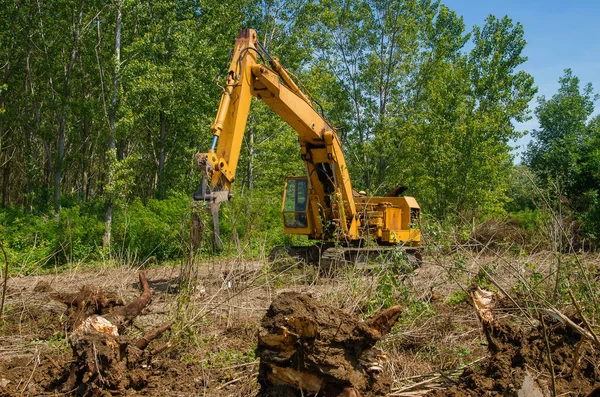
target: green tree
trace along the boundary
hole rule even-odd
[[[581,213],[581,218],[586,236],[597,243],[600,239],[600,116],[597,116],[588,123],[588,132],[584,138],[582,144],[580,167],[581,172],[578,176],[578,189],[581,195],[579,201],[577,199],[578,209]]]
[[[251,108],[244,141],[244,147],[238,168],[238,181],[236,189],[240,189],[245,194],[255,189],[267,202],[271,198],[276,198],[276,206],[279,207],[279,198],[282,194],[285,176],[304,174],[304,167],[300,157],[300,153],[296,132],[258,99],[254,99]],[[304,0],[264,0],[249,3],[245,25],[256,29],[260,43],[271,55],[279,58],[283,66],[295,76],[299,75],[304,82],[303,67],[311,56],[306,37],[307,23],[304,19],[304,14],[309,4]]]
[[[528,146],[525,156],[525,161],[542,180],[550,180],[559,184],[562,188],[562,194],[570,196],[578,183],[577,178],[581,171],[579,168],[584,142],[592,142],[594,137],[590,133],[595,128],[589,128],[588,121],[594,110],[594,102],[597,98],[590,83],[581,89],[579,78],[573,75],[571,70],[567,69],[559,81],[560,86],[557,93],[550,98],[540,97],[535,111],[540,127],[532,132],[532,140]]]
[[[410,99],[400,110],[397,116],[396,130],[403,133],[399,136],[389,138],[401,149],[394,164],[399,173],[403,172],[405,176],[404,180],[411,188],[411,194],[415,195],[429,213],[441,217],[446,216],[447,212],[455,210],[458,204],[459,178],[459,169],[461,163],[460,141],[468,135],[468,123],[471,118],[474,104],[470,91],[467,57],[463,52],[463,47],[470,37],[465,31],[464,21],[452,11],[442,6],[437,17],[429,22],[423,33],[424,48],[420,55],[421,61],[412,84],[413,94]]]
[[[131,41],[123,47],[123,57],[126,64],[122,71],[122,82],[124,89],[121,128],[120,134],[126,139],[126,156],[134,155],[138,157],[133,195],[144,198],[164,198],[174,190],[184,188],[192,189],[189,179],[191,160],[196,149],[209,141],[210,135],[200,131],[208,131],[210,117],[217,108],[220,89],[213,81],[225,59],[231,45],[226,44],[234,37],[240,24],[235,22],[236,14],[225,12],[223,4],[204,2],[166,0],[158,2],[136,4],[132,11],[140,21],[135,25]],[[221,12],[231,18],[231,24],[225,24]]]
[[[388,139],[392,133],[392,126],[400,108],[410,99],[412,92],[411,83],[420,60],[419,56],[422,49],[420,40],[427,24],[433,20],[439,3],[430,1],[409,1],[403,2],[354,0],[341,2],[333,1],[320,2],[308,15],[320,15],[313,24],[311,30],[312,45],[315,50],[307,85],[318,88],[327,116],[334,125],[340,128],[351,173],[357,188],[373,191],[381,190],[388,181],[390,172],[387,152],[391,145]]]
[[[442,218],[451,214],[482,215],[501,212],[511,166],[510,141],[521,135],[512,124],[529,119],[528,104],[536,92],[531,75],[517,69],[527,60],[522,54],[525,44],[523,28],[506,17],[500,19],[490,16],[482,27],[475,26],[471,35],[466,30],[463,20],[455,12],[435,1],[380,2],[355,0],[342,2],[319,2],[320,16],[313,26],[316,63],[312,63],[309,85],[318,87],[323,94],[326,113],[336,126],[341,126],[350,169],[356,186],[380,194],[401,183],[411,187],[409,193],[417,197],[427,212]],[[472,35],[474,47],[468,52],[464,48]]]
[[[506,198],[505,194],[512,165],[510,141],[518,138],[523,135],[514,126],[514,122],[524,122],[531,118],[528,105],[537,92],[532,75],[518,68],[528,59],[522,55],[526,44],[523,27],[520,23],[515,23],[506,16],[500,19],[490,15],[482,27],[475,26],[473,30],[474,47],[469,54],[469,69],[471,77],[471,91],[475,104],[467,135],[460,141],[461,165],[458,175],[459,191],[457,210],[462,211],[471,208],[479,208],[488,213],[500,211]]]
[[[528,146],[525,156],[525,162],[536,175],[542,187],[549,187],[568,202],[571,208],[583,223],[587,236],[598,241],[600,237],[600,208],[599,201],[600,171],[600,120],[598,116],[590,119],[594,111],[594,101],[600,97],[594,93],[591,83],[581,87],[579,79],[568,68],[559,80],[560,86],[557,93],[550,98],[539,97],[536,112],[540,127],[532,132],[533,139]]]

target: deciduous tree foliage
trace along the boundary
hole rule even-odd
[[[22,207],[24,212],[61,212],[61,208],[75,208],[110,227],[112,217],[124,219],[128,208],[152,201],[190,195],[200,181],[192,160],[195,152],[209,147],[211,123],[215,115],[233,40],[241,27],[255,27],[264,46],[301,80],[331,123],[340,129],[355,189],[381,195],[398,184],[408,185],[426,213],[439,217],[490,215],[502,210],[511,162],[509,142],[520,135],[513,124],[528,119],[527,104],[536,92],[532,77],[523,70],[524,28],[507,17],[488,17],[481,25],[468,29],[460,16],[437,0],[380,1],[368,0],[264,0],[215,2],[206,0],[18,1],[0,0],[0,50],[0,186],[3,207]],[[277,207],[285,176],[304,172],[295,133],[257,100],[252,107],[244,151],[238,171],[237,195],[259,195],[272,206]],[[590,136],[581,167],[593,167],[599,155],[591,148],[598,138]],[[106,245],[112,236],[105,232]]]
[[[183,189],[184,178],[188,177],[192,154],[203,140],[210,140],[200,130],[208,131],[209,120],[218,101],[219,88],[214,84],[214,78],[221,64],[225,61],[231,40],[241,25],[242,15],[241,3],[225,5],[199,1],[118,2],[72,1],[22,2],[2,1],[2,24],[15,29],[3,29],[0,38],[3,62],[2,121],[4,205],[24,204],[30,209],[52,205],[58,213],[60,205],[108,197],[116,187],[129,198],[165,197],[171,189]],[[116,159],[125,160],[130,157],[136,160],[128,163],[130,182],[125,186],[110,178]],[[115,47],[117,21],[121,24],[120,57]],[[117,153],[109,153],[112,146]]]
[[[474,25],[472,33],[468,33],[461,17],[438,1],[417,1],[389,2],[356,0],[322,2],[314,6],[320,15],[313,27],[315,55],[311,70],[317,77],[329,72],[331,77],[310,82],[327,96],[327,110],[333,121],[345,131],[345,142],[355,184],[368,191],[381,193],[398,184],[408,184],[427,212],[439,217],[492,214],[502,210],[511,164],[509,142],[521,135],[514,127],[514,122],[528,120],[528,103],[536,92],[531,75],[517,69],[527,60],[522,54],[525,44],[523,27],[507,18],[488,17],[482,27]],[[472,50],[466,50],[470,39]]]
[[[592,117],[594,110],[594,101],[600,97],[594,93],[591,83],[581,87],[579,79],[568,68],[559,80],[560,86],[557,93],[550,98],[540,97],[535,112],[541,126],[532,133],[533,139],[528,146],[525,158],[527,164],[537,176],[541,185],[545,187],[550,187],[569,202],[570,206],[582,221],[588,237],[597,240],[600,236],[600,210],[599,197],[600,175],[600,116]]]

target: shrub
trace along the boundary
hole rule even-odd
[[[56,251],[59,255],[59,263],[66,263],[95,257],[97,247],[101,244],[102,237],[104,232],[104,223],[98,217],[93,214],[89,215],[82,215],[80,206],[73,206],[75,207],[62,209],[57,223],[56,244],[57,244]]]
[[[92,258],[94,257],[104,229],[102,221],[95,215],[82,215],[80,206],[75,206],[71,208],[64,208],[58,217],[52,214],[42,213],[37,214],[26,212],[20,207],[5,208],[0,211],[0,230],[12,268],[19,273],[28,273],[39,267],[59,265],[74,261]]]
[[[152,256],[159,260],[178,258],[186,250],[185,243],[191,211],[190,204],[190,198],[186,196],[178,196],[162,200],[150,199],[145,206],[140,199],[136,199],[130,204],[118,209],[114,216],[113,247],[118,250],[127,250],[143,261]]]
[[[544,214],[538,209],[533,209],[525,208],[525,209],[517,211],[510,213],[510,217],[517,222],[520,227],[526,230],[533,231],[538,229],[542,227],[544,222]]]
[[[39,264],[45,264],[52,258],[56,247],[55,240],[57,228],[53,218],[46,215],[36,215],[24,212],[22,208],[18,207],[2,209],[0,213],[0,231],[12,270],[22,273],[28,273],[30,268]]]
[[[598,241],[600,241],[600,200],[598,190],[591,190],[584,195],[584,199],[588,205],[586,210],[582,213],[581,218],[585,238],[590,240],[597,245]]]

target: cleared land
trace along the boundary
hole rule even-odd
[[[572,263],[572,270],[563,277],[585,277],[592,287],[597,285],[599,256],[595,255],[561,256],[545,252],[529,255],[489,250],[473,251],[461,250],[426,254],[422,268],[410,271],[402,261],[366,271],[346,267],[334,277],[319,275],[315,268],[296,264],[289,260],[269,264],[265,261],[247,262],[242,260],[196,263],[191,274],[186,267],[187,282],[182,283],[179,267],[160,267],[145,270],[153,294],[149,305],[125,329],[123,337],[133,342],[170,320],[174,324],[116,375],[103,373],[93,379],[95,387],[82,388],[68,382],[74,356],[69,340],[69,328],[73,322],[73,312],[55,295],[77,292],[86,287],[98,290],[118,308],[140,297],[139,268],[131,266],[108,267],[95,271],[74,269],[63,273],[9,279],[4,322],[0,329],[0,395],[66,395],[80,393],[91,395],[202,396],[255,396],[259,390],[257,380],[259,362],[255,355],[260,322],[274,297],[280,292],[291,291],[308,294],[322,303],[365,318],[397,302],[405,308],[397,324],[377,345],[389,356],[384,370],[394,379],[389,396],[521,396],[584,396],[600,385],[600,350],[593,337],[599,333],[590,315],[581,316],[573,304],[554,307],[547,298],[557,263]],[[495,323],[484,330],[466,292],[474,283],[495,293]],[[547,309],[552,307],[582,327],[584,332],[558,320]],[[589,310],[592,303],[574,293],[578,308]],[[582,321],[584,316],[590,323],[591,333]]]

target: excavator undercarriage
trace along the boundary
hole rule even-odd
[[[292,262],[316,266],[322,275],[334,275],[338,272],[350,268],[359,267],[364,270],[379,269],[383,266],[389,266],[406,265],[413,269],[420,267],[422,263],[421,247],[386,246],[350,247],[332,243],[325,243],[306,246],[277,246],[271,252],[269,259],[270,263],[284,262],[291,258]]]

